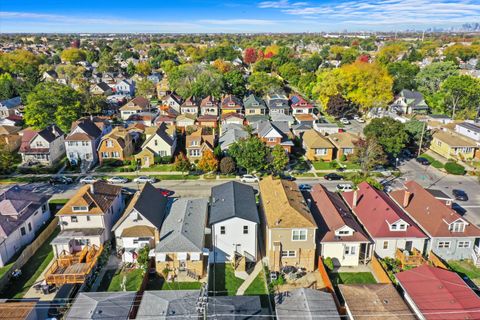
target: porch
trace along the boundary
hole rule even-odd
[[[427,262],[420,251],[418,249],[414,248],[410,251],[406,250],[402,250],[397,248],[395,255],[395,258],[399,260],[401,262],[402,268],[407,267],[416,267],[427,263]]]
[[[479,246],[476,246],[475,244],[474,249],[472,252],[472,256],[473,264],[478,267],[480,267],[480,250]]]

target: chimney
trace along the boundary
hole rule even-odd
[[[56,130],[55,125],[52,125],[52,132],[55,137],[57,135],[57,131]]]
[[[406,190],[404,192],[403,207],[406,208],[409,204],[411,196],[411,192],[410,192]]]
[[[357,205],[358,199],[358,195],[357,190],[354,190],[352,203],[353,207],[356,207]]]
[[[94,183],[91,183],[90,186],[90,191],[93,195],[95,193],[94,190]]]

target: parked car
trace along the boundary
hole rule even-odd
[[[171,190],[163,189],[159,189],[160,193],[164,196],[167,197],[172,196],[175,192]]]
[[[92,176],[87,176],[83,178],[78,181],[83,184],[91,184],[98,181],[99,179]]]
[[[353,185],[351,184],[339,184],[336,186],[336,190],[340,192],[351,191],[353,190]]]
[[[241,179],[241,182],[246,183],[257,183],[259,182],[259,178],[255,175],[251,175],[248,174],[244,175],[243,175]]]
[[[335,173],[329,173],[324,176],[324,179],[331,181],[334,180],[343,180],[344,178],[343,176]]]
[[[426,166],[430,165],[430,161],[427,159],[423,157],[419,157],[415,159],[417,160],[416,161],[421,164]]]
[[[289,175],[281,175],[281,179],[287,180],[290,181],[294,181],[297,179],[293,176]]]
[[[311,191],[312,187],[311,185],[307,184],[300,184],[299,186],[299,190],[302,191]]]
[[[119,177],[112,177],[107,180],[107,181],[112,184],[121,184],[129,182],[127,178]]]
[[[157,180],[153,177],[144,176],[140,176],[132,180],[136,183],[144,183],[148,182],[151,183],[155,183],[156,181]]]
[[[63,176],[56,176],[54,177],[53,177],[49,180],[50,184],[54,185],[59,184],[69,184],[73,183],[73,179],[69,177]]]
[[[354,121],[355,120],[360,123],[365,123],[365,120],[358,115],[355,115],[354,117]]]
[[[350,121],[346,118],[341,118],[340,121],[342,124],[346,125],[350,124]]]
[[[453,189],[452,192],[453,195],[456,200],[461,201],[468,201],[468,196],[465,191],[458,189]]]

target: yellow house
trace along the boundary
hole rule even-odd
[[[308,160],[313,161],[321,160],[326,161],[333,161],[333,156],[334,146],[328,139],[318,132],[312,129],[311,129],[304,132],[303,138],[303,146],[306,151],[306,156]]]
[[[438,131],[433,134],[431,143],[430,144],[430,149],[440,155],[448,159],[464,159],[466,160],[475,158],[475,152],[477,145],[474,141],[468,138],[464,137],[452,132]]]
[[[355,144],[359,139],[359,136],[348,132],[340,132],[333,134],[329,135],[328,138],[335,148],[336,153],[335,158],[340,160],[344,155],[347,157],[353,154],[356,147]]]

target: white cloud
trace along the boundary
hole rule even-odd
[[[276,21],[272,20],[254,19],[206,19],[202,20],[197,21],[200,23],[214,25],[269,25],[276,24]]]

